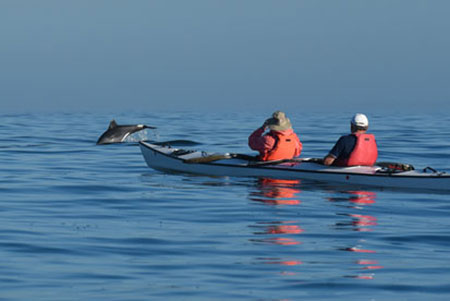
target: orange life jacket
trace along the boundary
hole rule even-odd
[[[337,159],[335,165],[340,166],[355,166],[359,165],[372,166],[376,162],[378,155],[377,147],[374,135],[372,134],[353,134],[357,137],[355,146],[349,157],[345,159]]]
[[[274,132],[269,133],[275,138],[276,142],[274,148],[261,157],[261,160],[267,161],[272,160],[276,160],[291,159],[296,155],[296,151],[299,146],[298,154],[300,154],[302,148],[302,144],[300,142],[298,136],[294,132],[289,135],[284,135],[280,133]]]

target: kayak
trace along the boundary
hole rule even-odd
[[[157,145],[141,141],[140,148],[147,165],[156,170],[187,173],[214,176],[256,177],[293,180],[309,180],[330,183],[336,183],[349,185],[382,187],[387,188],[417,189],[450,191],[450,175],[444,172],[440,172],[428,167],[420,171],[407,164],[391,163],[378,163],[373,166],[360,166],[344,167],[326,166],[322,164],[320,159],[308,158],[295,158],[290,160],[268,161],[256,161],[251,156],[245,155],[225,153],[209,153],[201,151],[173,148],[168,145]]]

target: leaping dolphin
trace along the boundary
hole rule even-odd
[[[149,126],[140,124],[136,125],[118,125],[115,120],[112,120],[109,125],[108,129],[101,135],[96,144],[105,144],[118,143],[122,142],[130,135],[136,132],[140,131],[144,129],[156,129],[156,127]]]

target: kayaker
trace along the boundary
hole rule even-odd
[[[302,149],[302,145],[298,137],[292,128],[291,121],[286,117],[285,112],[277,111],[273,113],[272,118],[267,119],[262,126],[254,131],[248,138],[248,144],[251,149],[260,152],[258,159],[263,161],[276,160],[291,159],[300,155]],[[270,132],[265,133],[268,128]]]
[[[365,114],[356,113],[351,120],[351,134],[349,135],[341,136],[327,156],[324,159],[324,165],[347,166],[366,165],[371,166],[376,162],[378,154],[376,142],[374,135],[366,133],[368,129],[369,123],[368,119]]]

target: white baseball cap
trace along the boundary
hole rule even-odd
[[[351,123],[357,126],[364,127],[368,127],[369,123],[368,119],[365,114],[358,113],[354,115],[351,121]]]

